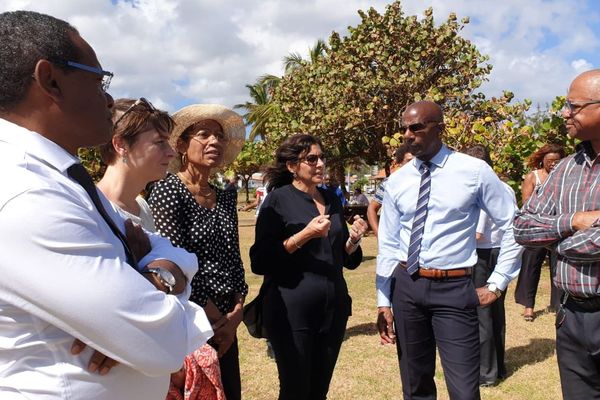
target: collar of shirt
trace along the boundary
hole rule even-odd
[[[55,143],[36,132],[29,130],[4,119],[0,119],[0,141],[17,147],[22,151],[23,157],[23,162],[27,163],[27,157],[32,157],[66,175],[66,170],[73,164],[80,162],[79,158],[72,155]]]
[[[452,152],[447,146],[442,144],[440,149],[429,161],[431,164],[436,166],[436,168],[443,168],[447,161],[449,156]],[[425,161],[415,157],[412,161],[412,163],[416,168],[419,172],[421,166]]]
[[[598,157],[593,148],[591,142],[585,141],[578,144],[575,149],[576,149],[577,154],[576,156],[582,157],[584,162],[587,163],[588,167],[591,167],[594,162]]]

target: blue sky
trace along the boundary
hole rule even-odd
[[[304,53],[319,38],[326,39],[333,30],[344,33],[348,25],[355,25],[359,20],[357,10],[373,7],[382,12],[388,1],[336,0],[138,0],[132,1],[104,0],[4,0],[0,4],[0,11],[26,9],[44,12],[69,21],[95,49],[104,68],[116,73],[110,90],[114,97],[146,97],[162,108],[172,111],[190,103],[219,103],[229,106],[248,100],[246,85],[265,73],[282,75],[281,59],[290,52]],[[490,79],[481,89],[489,96],[500,95],[503,90],[512,90],[518,99],[527,98],[543,105],[565,92],[572,78],[582,71],[600,67],[600,2],[593,0],[429,0],[407,0],[402,2],[405,13],[420,15],[426,7],[433,6],[435,19],[442,22],[450,12],[456,12],[459,18],[469,15],[471,22],[463,32],[484,54],[488,54],[494,67]]]

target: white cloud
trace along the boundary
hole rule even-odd
[[[358,9],[366,10],[371,6],[382,12],[387,1],[337,0],[221,0],[144,0],[124,1],[70,0],[4,0],[0,6],[0,10],[31,9],[47,13],[69,21],[77,27],[85,39],[91,43],[104,67],[116,73],[111,90],[115,96],[146,97],[170,111],[192,102],[219,102],[230,106],[247,100],[246,85],[265,73],[282,74],[282,57],[292,52],[303,54],[320,38],[327,39],[333,29],[344,34],[347,26],[359,23]],[[563,94],[570,81],[576,74],[599,64],[600,34],[594,30],[599,21],[597,3],[575,0],[521,0],[486,1],[456,0],[452,2],[441,0],[406,0],[402,2],[405,13],[421,15],[428,5],[433,6],[436,21],[443,22],[452,10],[460,17],[471,16],[471,23],[463,30],[464,35],[475,43],[482,53],[490,55],[494,69],[483,89],[490,95],[497,95],[504,89],[512,90],[518,98],[530,98],[536,103],[548,103],[555,95]]]
[[[570,65],[577,73],[581,73],[585,71],[589,70],[593,68],[593,65],[585,59],[580,58],[580,59],[573,60]]]

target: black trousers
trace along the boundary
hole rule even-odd
[[[326,400],[330,383],[344,336],[349,313],[349,298],[346,291],[339,293],[345,306],[334,306],[337,296],[333,284],[322,277],[311,276],[304,279],[310,283],[309,293],[312,295],[304,296],[302,289],[290,291],[273,286],[266,294],[263,306],[264,323],[269,333],[269,340],[273,349],[277,366],[280,386],[279,400]],[[324,290],[314,290],[312,289],[324,288]]]
[[[557,341],[556,345],[562,392],[564,400],[585,400],[600,399],[600,311],[586,311],[568,304],[564,307],[566,314],[563,324],[557,330]]]
[[[498,379],[502,379],[506,376],[505,355],[505,333],[506,329],[505,320],[505,304],[504,306],[505,294],[488,307],[478,307],[477,311],[479,323],[480,363],[480,381],[488,383],[493,383]],[[491,249],[477,249],[478,261],[474,268],[473,278],[474,286],[479,287],[485,286],[489,277],[493,271],[496,265],[500,248],[493,248]]]
[[[561,295],[561,290],[556,287],[552,280],[555,273],[556,265],[556,259],[555,254],[547,249],[543,248],[525,248],[522,257],[522,264],[515,291],[515,302],[529,308],[534,308],[537,291],[541,273],[541,268],[546,256],[549,256],[550,265],[551,295],[550,304],[555,310],[559,306]]]
[[[227,400],[241,400],[241,382],[240,375],[239,356],[238,341],[236,337],[233,343],[227,352],[219,359],[219,363],[222,383]]]
[[[398,348],[401,356],[399,360],[404,398],[414,400],[428,399],[433,400],[437,398],[437,390],[434,382],[436,353],[436,344],[439,351],[450,397],[454,400],[471,400],[480,398],[479,387],[479,339],[477,310],[478,298],[470,276],[439,281],[420,278],[413,281],[403,268],[397,267],[393,275],[392,300]]]

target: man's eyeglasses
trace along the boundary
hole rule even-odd
[[[406,125],[401,125],[400,127],[400,131],[404,132],[409,129],[413,133],[422,131],[426,129],[429,125],[434,123],[439,125],[442,122],[438,121],[430,121],[428,122],[417,123]]]
[[[112,72],[106,71],[99,68],[86,65],[77,62],[53,58],[49,58],[48,61],[55,64],[60,65],[64,67],[68,67],[77,69],[103,76],[102,77],[101,87],[104,92],[107,92],[110,85],[111,80],[114,75]]]
[[[142,105],[147,108],[147,110],[151,113],[152,113],[158,110],[146,99],[147,98],[142,97],[137,100],[120,115],[118,119],[114,122],[113,127],[115,127],[123,118],[137,107],[137,106]]]
[[[600,100],[580,101],[582,102],[575,101],[571,101],[567,99],[565,104],[565,108],[569,109],[569,114],[573,115],[577,113],[586,106],[588,105],[595,104],[600,104]]]
[[[308,165],[312,166],[316,166],[318,164],[319,158],[325,165],[326,161],[326,157],[323,154],[319,155],[315,154],[310,154],[299,160],[301,161],[305,161]]]

